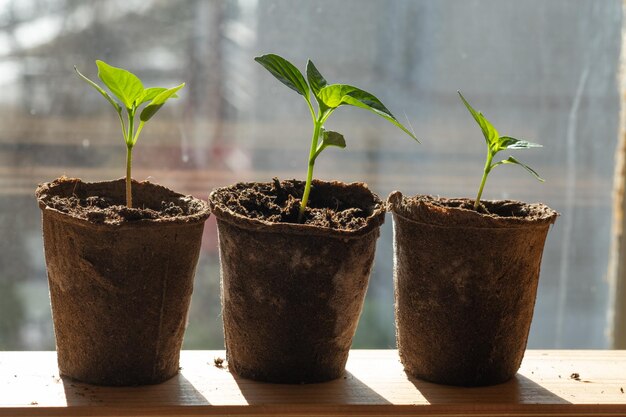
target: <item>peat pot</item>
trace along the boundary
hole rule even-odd
[[[85,183],[78,179],[61,178],[53,182],[40,185],[36,192],[43,219],[43,237],[60,374],[85,382],[100,385],[138,385],[159,383],[177,374],[179,367],[179,354],[183,337],[204,224],[209,215],[208,204],[192,197],[187,197],[155,184],[133,182],[134,209],[125,208],[125,184],[123,179],[109,182]]]
[[[303,183],[295,180],[280,182],[272,183],[243,183],[213,191],[209,198],[210,209],[217,219],[221,267],[221,293],[227,359],[230,371],[246,378],[275,383],[309,383],[331,380],[342,376],[365,296],[380,226],[384,222],[385,204],[363,184],[314,181],[307,215],[323,222],[331,216],[329,208],[351,225],[340,228],[297,223],[297,215]],[[359,222],[352,224],[352,214],[359,218]]]
[[[399,354],[406,371],[415,377],[442,384],[469,386],[491,385],[501,383],[513,377],[519,368],[525,351],[535,302],[543,249],[549,227],[559,214],[543,204],[529,204],[513,201],[482,201],[489,214],[472,211],[473,200],[436,198],[429,196],[404,197],[397,191],[389,195],[389,205],[393,214],[395,310]]]

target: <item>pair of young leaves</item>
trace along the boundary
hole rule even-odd
[[[275,54],[267,54],[254,59],[268,70],[271,74],[288,87],[304,97],[310,109],[314,122],[323,123],[335,109],[343,105],[348,105],[368,110],[389,121],[402,130],[415,140],[418,140],[413,133],[401,124],[383,104],[380,100],[370,93],[353,86],[344,84],[329,84],[314,65],[312,61],[308,60],[306,68],[306,81],[303,75],[295,66],[285,59]],[[328,146],[336,146],[344,149],[346,145],[343,135],[337,132],[327,131],[321,128],[320,133],[321,141],[312,159],[316,158],[322,150]],[[310,92],[312,92],[318,104],[318,114],[316,115],[311,102]]]
[[[168,99],[177,97],[176,92],[184,87],[185,83],[169,89],[160,87],[145,88],[139,78],[127,70],[111,66],[100,60],[96,60],[99,78],[121,103],[121,105],[115,100],[100,86],[85,76],[75,67],[74,68],[78,75],[101,94],[114,108],[118,114],[121,122],[125,141],[128,147],[132,148],[137,141],[140,132],[146,122],[152,118]],[[139,114],[140,125],[135,132],[132,127],[127,130],[122,115],[123,108],[127,110],[129,127],[134,124],[134,118],[139,107],[145,103],[149,103]]]
[[[507,149],[516,150],[542,147],[542,145],[518,139],[508,136],[499,136],[499,132],[495,128],[484,116],[481,112],[476,111],[467,101],[459,90],[458,93],[464,104],[480,127],[485,138],[486,143],[488,147],[488,152],[491,158],[501,151]],[[487,167],[488,171],[499,165],[506,164],[516,164],[521,166],[540,181],[545,181],[533,169],[511,156],[504,160],[491,164]]]

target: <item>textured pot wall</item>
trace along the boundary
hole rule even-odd
[[[404,217],[411,214],[392,205],[394,234],[394,260],[395,304],[398,348],[402,362],[409,373],[417,377],[439,383],[470,386],[496,384],[510,379],[519,369],[525,349],[533,313],[543,248],[549,227],[557,215],[553,212],[551,218],[525,224],[508,225],[503,221],[499,228],[486,224],[483,218],[474,221],[463,218],[467,212],[456,217],[455,210],[422,208],[429,212],[418,221]],[[447,227],[440,224],[423,223],[424,218],[443,224],[452,216],[458,224]],[[491,218],[487,223],[498,220]]]
[[[184,222],[140,221],[134,224],[125,223],[121,225],[94,224],[43,206],[43,232],[59,366],[61,374],[86,382],[105,385],[134,385],[159,383],[177,374],[179,367],[179,354],[186,325],[186,318],[193,286],[193,279],[199,254],[204,221],[208,216],[208,210]],[[141,205],[141,193],[137,192],[137,205]]]
[[[374,214],[370,217],[366,232],[352,233],[325,228],[296,224],[260,222],[234,216],[211,207],[218,220],[224,329],[228,363],[231,371],[244,377],[271,382],[294,383],[320,382],[340,377],[343,373],[366,293],[380,226],[384,220],[384,208],[380,203]]]

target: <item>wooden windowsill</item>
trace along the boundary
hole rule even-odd
[[[520,371],[513,380],[497,386],[478,388],[463,388],[442,386],[410,378],[404,373],[395,350],[353,350],[350,355],[345,377],[328,383],[294,386],[259,383],[237,377],[214,365],[214,357],[224,357],[224,351],[183,351],[181,357],[181,374],[160,385],[126,388],[97,387],[58,377],[55,352],[0,352],[0,416],[192,416],[209,415],[336,416],[342,415],[361,416],[401,415],[474,416],[492,415],[501,416],[556,415],[596,416],[601,415],[626,416],[626,351],[529,350]],[[573,373],[579,374],[580,380],[570,378]]]

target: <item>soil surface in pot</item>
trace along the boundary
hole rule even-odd
[[[144,196],[140,189],[133,198],[138,203],[140,207],[127,208],[125,198],[125,194],[117,192],[112,195],[111,187],[107,188],[105,192],[98,192],[98,183],[89,184],[70,178],[60,178],[52,183],[43,185],[38,192],[41,196],[41,200],[45,205],[68,215],[95,223],[119,224],[127,221],[169,219],[193,215],[205,210],[205,206],[194,197],[177,195],[163,187],[153,184],[150,191],[151,195]],[[47,193],[45,187],[51,188],[59,185],[68,187],[72,191],[60,196],[58,192],[52,193]],[[124,183],[125,179],[119,179],[112,183]],[[134,193],[138,183],[133,181]],[[124,187],[118,188],[118,190],[125,191]]]
[[[298,218],[299,210],[304,189],[304,182],[293,180],[280,181],[275,177],[271,183],[257,183],[251,184],[241,183],[218,191],[219,198],[230,210],[247,218],[264,220],[279,223],[299,223]],[[346,189],[346,193],[337,193],[336,189],[331,192],[331,185],[336,183],[325,183],[315,181],[312,187],[308,206],[305,211],[303,224],[343,230],[358,230],[366,225],[368,216],[372,215],[372,208],[374,201],[370,198],[363,198],[366,193],[358,193],[355,188]]]
[[[538,224],[552,224],[558,214],[544,204],[538,203],[527,203],[511,200],[482,200],[478,210],[473,210],[474,200],[465,198],[445,198],[426,195],[419,195],[411,197],[403,197],[401,193],[396,191],[389,196],[389,202],[394,212],[412,220],[445,227],[465,226],[474,227],[509,227],[513,225]]]

